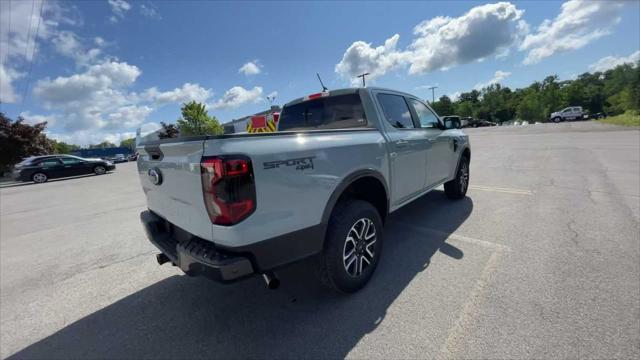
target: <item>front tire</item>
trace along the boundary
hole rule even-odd
[[[97,175],[102,175],[106,173],[106,168],[103,166],[99,165],[94,167],[94,173]]]
[[[32,175],[32,181],[36,183],[43,183],[47,182],[48,178],[49,177],[45,174],[41,172],[38,172]]]
[[[325,240],[324,250],[319,257],[317,274],[322,283],[332,289],[344,293],[354,293],[366,285],[372,276],[379,262],[383,243],[382,233],[383,229],[381,217],[377,210],[373,205],[365,201],[348,199],[339,203],[333,211],[330,219]]]
[[[470,177],[469,164],[469,160],[467,156],[463,155],[461,159],[454,179],[449,181],[444,184],[445,193],[448,198],[456,200],[464,198],[468,189],[469,181]]]
[[[562,120],[563,119],[559,117],[555,117],[551,120],[555,123],[560,123]]]

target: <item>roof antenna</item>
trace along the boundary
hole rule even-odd
[[[323,89],[322,92],[327,92],[329,90],[323,83],[318,73],[316,74],[321,85]]]
[[[357,76],[357,77],[361,77],[362,79],[362,87],[366,87],[365,78],[365,76],[371,74],[369,73],[364,73],[362,74]]]

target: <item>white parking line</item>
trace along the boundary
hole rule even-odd
[[[409,228],[414,231],[419,232],[428,233],[439,236],[454,240],[465,242],[476,245],[502,251],[505,250],[509,250],[509,247],[504,245],[491,242],[466,236],[460,235],[453,233],[446,233],[438,230],[427,228],[422,227],[407,223],[399,221],[394,221],[400,224],[404,227]]]
[[[506,188],[486,186],[474,185],[469,185],[469,189],[485,191],[497,192],[513,194],[524,195],[533,195],[533,192],[530,190],[524,189]]]
[[[435,234],[433,235],[443,236],[451,240],[463,242],[491,249],[493,250],[478,279],[468,298],[462,307],[454,324],[449,330],[447,337],[440,349],[437,359],[447,359],[460,358],[456,354],[466,339],[466,335],[473,324],[480,311],[485,298],[485,294],[493,279],[493,277],[498,267],[499,258],[506,252],[510,251],[509,247],[504,245],[453,233],[449,234],[444,232],[400,222],[404,226],[418,232]]]
[[[447,337],[440,349],[440,354],[436,357],[439,359],[450,359],[461,358],[456,354],[460,349],[461,345],[465,342],[467,335],[475,320],[479,314],[485,298],[485,294],[489,286],[498,267],[498,259],[504,251],[496,250],[489,258],[481,274],[469,296],[459,313],[457,320],[450,329]]]

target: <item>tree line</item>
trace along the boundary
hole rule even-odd
[[[516,119],[521,120],[547,122],[552,112],[561,110],[569,106],[581,106],[592,114],[601,113],[616,115],[629,111],[640,112],[640,62],[633,64],[623,64],[605,72],[583,73],[573,80],[560,81],[557,75],[547,76],[543,81],[536,81],[527,87],[514,90],[496,83],[481,89],[462,93],[454,102],[449,96],[443,96],[431,104],[434,109],[440,116],[453,115],[478,118],[500,123]]]
[[[531,121],[548,121],[549,114],[569,106],[580,106],[592,113],[605,113],[609,115],[617,115],[628,111],[640,113],[640,61],[635,64],[623,64],[605,72],[585,73],[572,80],[560,81],[557,75],[547,76],[543,81],[537,81],[526,87],[513,90],[496,83],[479,90],[473,90],[463,93],[454,101],[446,95],[441,97],[431,104],[440,116],[453,115],[483,119],[500,123],[516,119]],[[48,138],[45,132],[47,122],[33,125],[28,124],[19,116],[15,121],[0,112],[0,175],[16,163],[29,156],[48,154],[66,154],[82,147]],[[223,128],[215,116],[209,115],[205,105],[192,101],[181,106],[181,116],[174,124],[161,122],[162,128],[157,132],[160,138],[209,134],[223,134]],[[114,143],[104,141],[98,144],[89,145],[89,148],[101,148],[116,147]],[[121,140],[120,146],[133,149],[135,145],[135,138]]]

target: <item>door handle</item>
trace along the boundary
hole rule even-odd
[[[409,143],[408,141],[404,140],[399,140],[395,142],[396,146],[400,147],[404,147],[408,145]]]

